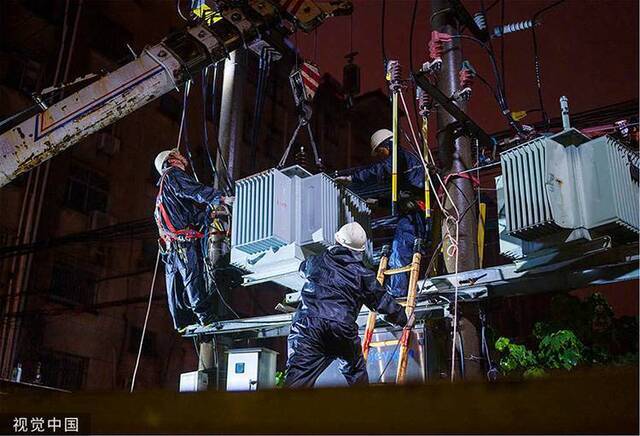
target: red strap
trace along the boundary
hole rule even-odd
[[[159,190],[156,199],[156,211],[155,215],[161,238],[166,242],[177,239],[177,237],[182,236],[189,239],[197,239],[205,237],[203,233],[192,229],[176,229],[173,225],[165,208],[161,200],[161,197],[165,175],[168,173],[168,170],[163,173],[161,177]],[[157,213],[159,210],[160,214]]]
[[[446,186],[451,179],[456,178],[462,178],[467,179],[471,181],[474,187],[476,187],[480,185],[479,179],[475,177],[470,173],[453,173],[446,175],[443,181],[443,185]],[[442,185],[438,189],[438,196],[441,198],[444,194]]]

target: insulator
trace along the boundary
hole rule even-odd
[[[389,82],[391,90],[395,90],[399,88],[401,84],[401,68],[398,60],[389,60],[387,64],[387,68],[386,77]]]
[[[498,26],[493,29],[493,37],[500,37],[510,33],[516,32],[529,29],[533,27],[534,23],[532,20],[526,20],[524,21],[516,22],[507,24],[503,26]]]
[[[421,117],[427,117],[432,109],[433,104],[433,100],[431,95],[430,95],[421,88],[417,87],[417,93],[416,97],[418,108],[418,112]]]
[[[471,70],[466,68],[462,68],[459,72],[460,89],[461,88],[471,88],[473,85],[474,80],[475,76],[474,72]]]
[[[429,52],[431,59],[440,59],[444,51],[444,45],[445,39],[441,37],[440,33],[436,31],[432,31],[431,39],[428,44],[429,48]]]
[[[626,120],[619,120],[621,121],[617,121],[613,124],[617,127],[616,128],[620,133],[625,138],[629,136],[629,128],[628,124]]]
[[[310,168],[310,164],[303,146],[300,146],[299,150],[298,151],[295,155],[294,160],[296,164],[306,169]]]
[[[353,52],[346,55],[347,63],[343,68],[343,90],[346,95],[350,96],[354,96],[360,94],[360,67],[354,63],[354,59],[358,52]]]
[[[478,12],[474,14],[474,21],[479,30],[485,30],[487,27],[486,22],[486,18],[483,12]]]

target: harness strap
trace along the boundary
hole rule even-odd
[[[156,210],[154,214],[159,231],[161,237],[166,244],[181,238],[192,239],[199,239],[204,237],[204,233],[191,229],[176,229],[172,223],[168,214],[161,200],[164,184],[164,180],[168,170],[161,175],[160,185],[156,199]]]

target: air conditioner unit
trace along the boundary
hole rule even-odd
[[[115,218],[108,214],[100,211],[95,210],[90,212],[89,219],[89,230],[94,230],[102,228],[111,226],[115,224]]]
[[[118,153],[120,149],[120,139],[111,134],[107,132],[99,132],[97,135],[97,150],[111,157]]]
[[[236,202],[233,217],[231,263],[248,273],[244,278],[244,284],[249,285],[269,280],[298,291],[305,282],[297,272],[300,264],[309,255],[318,254],[334,243],[334,234],[344,223],[358,221],[370,236],[370,209],[363,200],[348,190],[340,187],[326,174],[311,174],[298,165],[283,170],[271,169],[236,182]],[[365,255],[371,255],[372,248],[370,243]]]
[[[569,129],[552,136],[537,138],[501,154],[502,176],[495,181],[498,192],[498,209],[502,212],[501,223],[501,253],[510,257],[518,257],[517,240],[529,241],[521,255],[544,246],[556,245],[569,240],[605,235],[622,240],[636,238],[640,230],[639,191],[638,171],[639,155],[611,137],[605,136],[591,140],[574,129]]]

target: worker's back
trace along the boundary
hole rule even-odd
[[[159,195],[160,202],[167,214],[171,224],[176,229],[189,229],[199,230],[204,223],[205,205],[214,203],[219,197],[219,193],[212,188],[201,184],[197,182],[187,173],[181,169],[176,167],[171,167],[166,170],[162,177],[160,186]],[[156,214],[161,213],[157,209]]]
[[[301,293],[302,304],[298,316],[305,316],[329,319],[344,324],[353,325],[363,304],[373,304],[376,300],[373,293],[376,281],[374,272],[366,268],[362,261],[362,253],[356,252],[340,246],[334,246],[321,255],[311,257],[302,264],[300,270],[306,277],[308,281]]]

